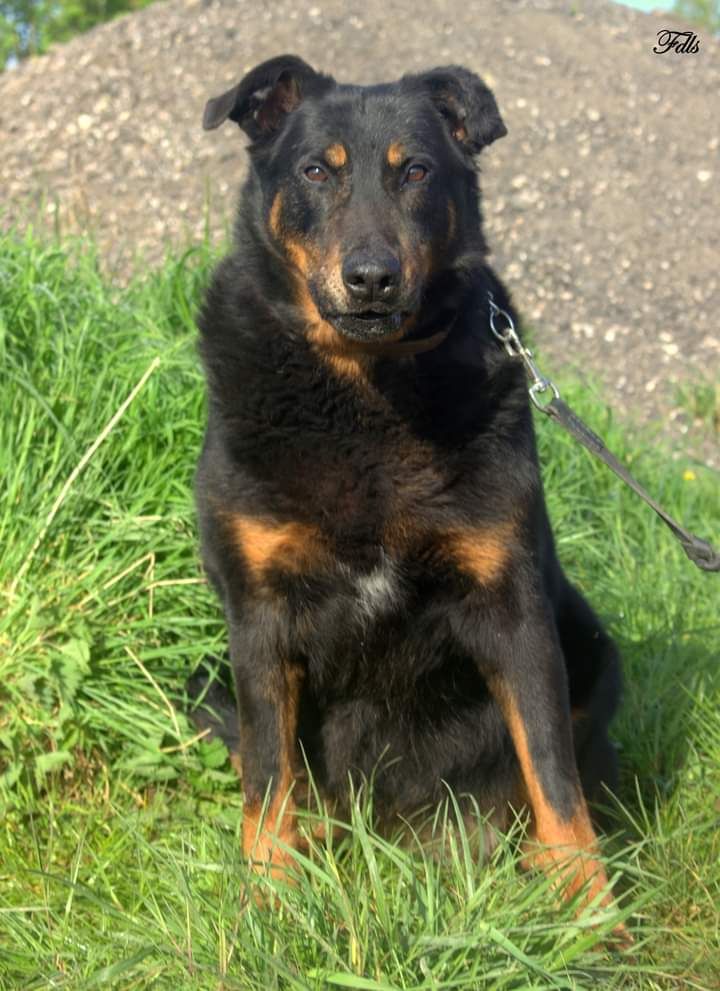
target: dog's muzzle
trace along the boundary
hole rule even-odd
[[[401,312],[383,312],[376,309],[352,313],[337,313],[328,315],[326,319],[335,327],[340,334],[354,341],[373,341],[396,335],[408,314]]]

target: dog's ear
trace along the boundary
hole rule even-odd
[[[269,60],[252,69],[236,86],[221,95],[209,100],[203,113],[203,127],[207,130],[217,128],[228,118],[238,124],[254,141],[277,132],[289,113],[296,109],[306,96],[319,93],[335,84],[332,78],[318,73],[300,58],[292,55],[282,55]]]
[[[426,91],[446,122],[453,138],[471,154],[476,154],[489,144],[506,134],[507,130],[501,116],[493,93],[479,77],[467,69],[455,66],[437,68],[416,76],[406,77],[406,80]]]

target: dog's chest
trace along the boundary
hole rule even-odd
[[[245,559],[256,555],[258,573],[283,575],[283,580],[299,587],[308,581],[318,584],[312,599],[323,601],[328,594],[353,598],[358,614],[368,620],[397,608],[411,587],[424,580],[452,530],[473,515],[478,456],[473,447],[449,436],[438,436],[437,424],[446,422],[434,406],[432,423],[414,390],[370,397],[333,393],[332,386],[306,403],[302,390],[295,393],[295,405],[274,406],[273,430],[247,442],[253,457],[247,464],[257,505],[248,504],[249,518],[235,526]],[[269,518],[259,527],[256,517],[269,512]]]
[[[329,382],[322,406],[318,408],[316,392],[307,401],[298,400],[282,446],[265,463],[280,491],[301,510],[311,510],[322,524],[346,533],[354,529],[383,528],[391,518],[432,514],[448,499],[448,483],[452,475],[454,458],[449,458],[447,445],[442,449],[426,436],[426,412],[421,398],[409,387],[395,395],[369,394],[350,387],[343,393],[341,383]],[[442,416],[435,410],[435,423]]]
[[[343,543],[368,540],[376,544],[383,544],[383,535],[401,522],[431,520],[452,502],[451,469],[427,443],[412,437],[405,429],[373,431],[361,428],[344,437],[334,439],[312,451],[288,452],[278,480],[285,496],[304,516],[310,515],[323,529]]]
[[[404,597],[404,583],[396,561],[382,551],[374,568],[367,572],[358,572],[347,566],[343,569],[346,573],[351,591],[350,599],[354,601],[354,611],[361,622],[371,621],[393,612],[401,603]]]

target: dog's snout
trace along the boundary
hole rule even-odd
[[[343,279],[349,295],[354,301],[367,303],[378,302],[389,304],[394,302],[399,293],[401,278],[401,267],[399,259],[390,252],[372,253],[362,251],[351,254],[345,259],[342,270]]]

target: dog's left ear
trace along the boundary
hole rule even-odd
[[[491,143],[507,134],[507,130],[501,116],[493,93],[480,78],[469,70],[456,66],[439,67],[417,76],[405,77],[405,80],[426,91],[447,123],[453,138],[471,154],[476,154]]]

